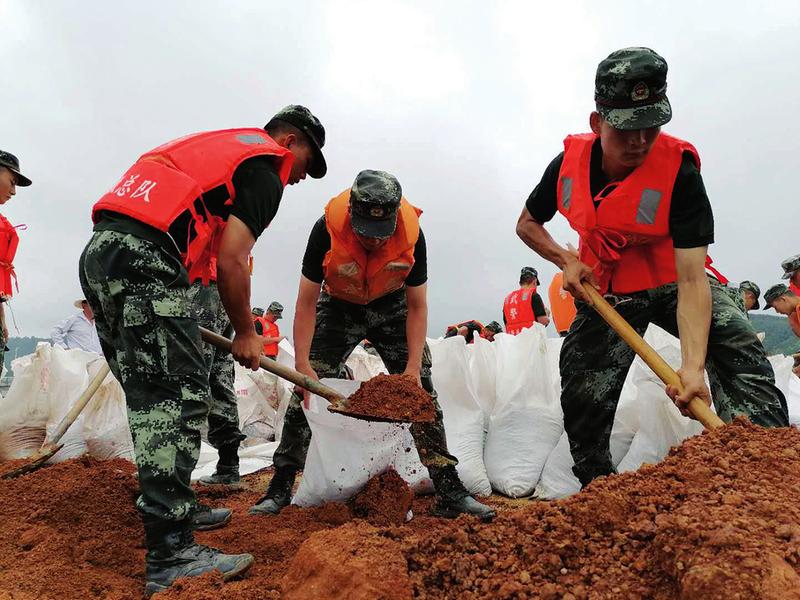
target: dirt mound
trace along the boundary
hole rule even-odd
[[[752,598],[800,598],[800,505],[797,500],[800,483],[800,433],[795,429],[764,430],[741,420],[732,425],[687,441],[659,465],[596,481],[582,493],[560,502],[533,504],[519,511],[503,513],[490,526],[463,519],[455,527],[441,529],[406,552],[416,595],[421,598],[514,598],[537,594],[542,598],[641,598],[702,600]]]
[[[396,420],[406,422],[433,422],[436,416],[435,410],[431,396],[410,377],[403,375],[386,375],[380,374],[363,383],[360,387],[350,398],[347,411],[352,413]]]
[[[348,524],[334,530],[315,533],[299,548],[283,581],[284,600],[305,600],[311,598],[331,600],[411,600],[413,596],[406,565],[400,542],[381,535],[380,530],[362,522]]]
[[[414,494],[408,485],[396,471],[392,469],[369,480],[364,489],[351,500],[351,510],[354,516],[367,519],[371,523],[375,525],[400,525],[405,522],[405,518],[412,505]]]

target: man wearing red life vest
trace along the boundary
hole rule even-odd
[[[580,282],[586,280],[616,301],[618,311],[642,335],[650,321],[681,337],[682,363],[679,374],[684,387],[683,394],[668,386],[667,392],[683,411],[694,395],[711,403],[711,394],[704,381],[704,366],[708,371],[716,411],[726,422],[741,414],[764,426],[788,426],[786,400],[774,384],[774,374],[756,334],[740,306],[738,292],[705,275],[708,244],[713,242],[713,216],[700,173],[700,159],[693,145],[659,131],[671,118],[671,108],[666,96],[667,65],[663,58],[648,48],[628,48],[614,52],[598,66],[595,89],[596,111],[589,116],[592,133],[566,137],[564,152],[553,161],[527,201],[516,230],[526,244],[563,271],[563,287],[577,299],[577,314],[561,350],[562,406],[577,476],[584,486],[594,478],[615,472],[609,450],[609,439],[619,394],[635,354],[590,307]],[[557,244],[543,226],[559,211],[581,237],[577,255]]]
[[[283,306],[278,302],[271,302],[265,314],[263,310],[255,319],[254,324],[257,334],[262,336],[263,340],[263,352],[266,357],[276,361],[279,351],[279,343],[286,337],[281,335],[277,320],[282,318]]]
[[[312,378],[337,377],[341,367],[355,347],[367,337],[374,346],[391,374],[406,374],[417,381],[434,399],[438,418],[432,423],[412,424],[411,431],[422,462],[428,469],[437,494],[436,514],[451,518],[461,514],[473,514],[486,521],[494,516],[494,511],[471,497],[460,480],[455,468],[458,460],[448,452],[442,418],[432,381],[430,352],[426,344],[427,314],[427,260],[425,242],[419,222],[420,211],[402,197],[400,184],[394,176],[382,171],[365,170],[359,173],[352,186],[331,200],[312,229],[304,257],[294,323],[295,368]],[[295,392],[286,413],[280,445],[273,455],[276,471],[263,498],[249,510],[254,514],[276,514],[289,503],[296,473],[304,467],[311,431],[302,408],[302,397]]]
[[[784,260],[781,265],[784,271],[782,278],[789,280],[788,288],[796,295],[800,295],[800,255],[795,255]]]
[[[263,129],[251,128],[205,132],[176,139],[144,154],[93,207],[94,233],[81,257],[79,270],[83,291],[93,310],[104,356],[125,391],[142,495],[136,500],[146,534],[146,595],[168,588],[175,579],[219,570],[225,580],[240,574],[253,563],[251,554],[229,555],[194,543],[193,530],[217,527],[230,520],[230,510],[199,508],[189,480],[199,454],[200,428],[209,413],[209,364],[199,333],[194,294],[202,293],[204,306],[216,297],[222,298],[215,314],[226,311],[235,332],[232,354],[243,365],[256,370],[263,346],[250,317],[250,277],[248,259],[255,242],[278,211],[284,187],[309,177],[320,178],[327,172],[322,152],[324,128],[308,109],[294,104],[280,111]],[[198,280],[207,285],[203,291],[189,285]]]
[[[531,267],[522,267],[519,282],[520,287],[506,296],[503,307],[503,318],[507,334],[516,335],[526,328],[532,327],[536,321],[546,327],[550,321],[548,314],[541,297],[537,291],[539,283],[537,270]]]
[[[13,296],[12,281],[17,281],[13,266],[19,239],[16,229],[4,216],[0,215],[0,331],[2,335],[0,342],[0,376],[3,372],[4,357],[9,337],[4,308],[6,301]],[[18,158],[13,154],[0,150],[0,205],[5,205],[16,193],[16,188],[30,186],[32,182],[20,172]]]

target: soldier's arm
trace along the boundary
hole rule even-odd
[[[301,275],[299,289],[296,303],[293,330],[295,353],[295,368],[302,373],[310,375],[314,372],[309,361],[310,349],[315,330],[316,320],[316,308],[321,289],[321,285]]]
[[[406,293],[408,312],[406,326],[406,334],[408,349],[408,358],[405,373],[414,376],[419,382],[420,378],[421,362],[426,337],[428,312],[427,299],[427,283],[417,286],[406,286]]]
[[[263,341],[256,333],[251,316],[250,301],[251,279],[249,269],[249,257],[255,243],[255,238],[250,228],[236,216],[230,215],[221,239],[217,263],[217,281],[222,302],[235,331],[232,352],[237,361],[244,366],[257,370]]]

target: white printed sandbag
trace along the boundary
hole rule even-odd
[[[312,434],[301,483],[291,503],[304,507],[316,505],[331,501],[345,502],[364,487],[369,479],[384,472],[391,467],[415,489],[425,484],[427,470],[420,462],[407,424],[374,423],[331,413],[327,410],[328,401],[312,394],[309,399],[309,407],[304,409]],[[323,383],[348,396],[358,389],[360,382],[334,379],[322,379]]]
[[[490,418],[484,453],[484,463],[493,489],[512,497],[526,496],[532,493],[538,481],[547,458],[557,443],[563,430],[563,423],[559,401],[555,395],[547,357],[547,348],[544,328],[537,324],[515,336],[498,336],[495,341],[497,356],[496,402]]]
[[[98,459],[123,458],[134,461],[133,443],[128,423],[126,402],[123,389],[113,374],[109,373],[96,393],[84,410],[83,419],[83,433],[89,454]],[[105,358],[98,358],[86,365],[90,381],[106,363]]]
[[[491,342],[476,335],[474,343],[467,346],[467,351],[469,359],[469,369],[477,401],[487,418],[492,413],[496,399],[496,385],[497,363],[495,342]],[[506,334],[498,334],[494,337],[497,339]]]
[[[0,402],[0,460],[10,460],[27,457],[40,448],[45,438],[49,409],[47,398],[47,391],[49,387],[49,364],[52,347],[47,343],[40,343],[34,353],[15,359],[12,363],[14,378],[10,388]]]
[[[248,438],[244,441],[247,445],[266,442],[274,439],[274,422],[275,410],[268,400],[265,393],[274,394],[277,377],[263,370],[253,371],[245,368],[237,363],[235,367],[235,378],[234,387],[236,395],[240,430]]]
[[[474,495],[487,496],[491,494],[491,487],[483,460],[485,416],[475,396],[470,377],[466,345],[462,335],[445,339],[428,341],[432,356],[433,381],[443,413],[444,423],[449,452],[458,458],[457,470],[461,480],[469,492]]]

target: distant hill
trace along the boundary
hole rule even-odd
[[[800,352],[800,338],[795,336],[788,323],[787,318],[782,316],[751,313],[751,318],[754,326],[757,331],[762,331],[766,333],[764,344],[766,350],[769,355],[778,354],[789,355],[795,353]]]

